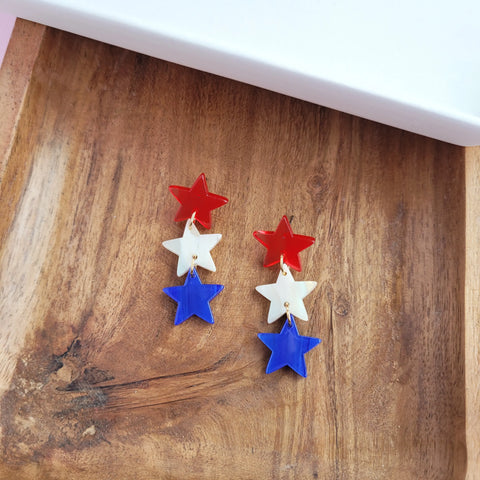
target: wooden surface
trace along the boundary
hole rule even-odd
[[[19,21],[0,81],[0,119],[13,104],[17,106],[16,121],[1,126],[4,143],[0,190],[0,389],[1,460],[0,478],[31,479],[258,479],[464,479],[467,468],[465,357],[466,300],[474,298],[465,288],[466,206],[465,176],[465,150],[293,99],[50,29]],[[290,216],[295,233],[316,236],[316,245],[302,253],[303,272],[293,274],[297,280],[316,280],[320,285],[305,301],[311,320],[299,324],[300,333],[322,338],[322,344],[306,355],[309,378],[304,379],[285,369],[265,376],[269,353],[255,334],[279,331],[280,325],[266,325],[268,302],[253,290],[256,285],[275,281],[278,270],[262,268],[263,248],[252,236],[254,229],[274,229],[283,214]],[[213,213],[213,230],[224,237],[212,253],[218,270],[214,273],[200,271],[202,281],[225,284],[225,289],[212,303],[216,325],[192,319],[173,327],[175,305],[161,289],[184,282],[175,275],[176,257],[161,246],[162,241],[180,236],[184,225],[172,222],[177,205],[167,188],[169,184],[189,185],[204,171],[211,191],[229,197],[229,204]],[[38,51],[24,96],[4,83],[22,73],[21,60],[11,52],[33,49]]]
[[[480,147],[467,149],[466,156],[466,257],[465,298],[466,312],[465,332],[466,400],[466,432],[468,455],[468,463],[467,480],[477,480],[480,476],[480,382],[479,377],[480,355],[480,225]]]

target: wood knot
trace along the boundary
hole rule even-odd
[[[307,185],[310,190],[315,191],[319,191],[324,189],[325,187],[324,177],[324,173],[322,170],[321,174],[316,174],[311,176],[308,180],[308,181]]]
[[[328,178],[322,167],[318,172],[310,177],[307,182],[307,188],[313,202],[318,208],[322,208],[322,207],[326,200],[326,196],[328,189]]]
[[[347,316],[350,312],[350,304],[347,298],[345,298],[342,294],[335,302],[333,309],[336,314],[340,316]]]

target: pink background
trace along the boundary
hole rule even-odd
[[[0,65],[2,63],[13,28],[15,20],[15,17],[0,12]]]

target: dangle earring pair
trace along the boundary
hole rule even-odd
[[[289,267],[301,272],[299,252],[312,245],[316,239],[307,236],[294,234],[287,217],[283,217],[275,231],[254,231],[254,237],[267,248],[264,264],[266,268],[280,263],[280,270],[276,283],[256,287],[257,291],[271,301],[267,322],[271,324],[286,314],[286,320],[280,333],[261,333],[257,336],[272,352],[266,370],[267,374],[287,366],[303,377],[307,376],[304,354],[320,343],[320,338],[301,336],[298,331],[294,316],[307,322],[308,315],[302,300],[317,286],[315,281],[294,281]],[[208,192],[205,176],[202,172],[191,188],[170,185],[169,189],[181,205],[175,217],[175,221],[186,221],[183,237],[163,242],[163,246],[178,256],[177,276],[187,275],[184,285],[164,288],[163,291],[178,303],[174,324],[178,325],[194,315],[209,323],[215,323],[209,302],[222,291],[225,286],[217,284],[202,284],[197,272],[197,266],[215,272],[216,268],[210,253],[213,248],[221,239],[221,234],[200,234],[195,225],[196,220],[207,229],[211,228],[211,211],[228,203],[228,198]]]

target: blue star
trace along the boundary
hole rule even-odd
[[[297,329],[293,316],[290,316],[291,320],[291,326],[287,320],[279,334],[271,333],[259,333],[258,337],[272,352],[271,356],[266,369],[267,374],[271,373],[285,366],[288,366],[301,376],[306,377],[307,375],[304,354],[312,349],[322,341],[314,337],[300,336]]]
[[[192,316],[195,315],[207,322],[213,324],[214,322],[213,315],[209,303],[211,300],[223,290],[224,286],[215,284],[202,284],[195,268],[193,271],[188,273],[184,286],[176,286],[164,288],[163,291],[170,297],[178,303],[174,324],[176,325],[180,324]]]

